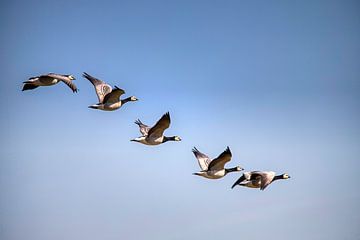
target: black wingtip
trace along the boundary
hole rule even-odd
[[[227,153],[231,155],[233,154],[231,152],[229,147],[228,145],[225,151]]]
[[[232,190],[234,187],[240,183],[240,181],[238,181],[242,178],[240,177],[231,187]]]
[[[167,112],[162,116],[168,118],[170,122],[171,120],[170,115],[169,111]]]
[[[92,76],[86,72],[83,72],[83,76],[82,74],[83,77],[88,79],[89,78]]]
[[[142,123],[140,119],[137,119],[134,123],[140,126],[141,124],[142,126]]]
[[[235,181],[231,188],[233,189],[236,185],[240,185],[240,183],[241,183],[245,180],[246,180],[244,173],[242,176]]]
[[[25,83],[22,89],[22,91],[29,90],[30,90],[40,87],[38,86],[33,84],[27,83]]]
[[[198,151],[199,152],[197,148],[195,147],[193,147],[192,150],[192,151],[195,155]]]

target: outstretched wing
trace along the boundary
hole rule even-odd
[[[260,190],[264,190],[273,180],[275,176],[275,173],[273,172],[267,172],[266,171],[265,176],[262,177],[261,181],[261,185]]]
[[[103,81],[100,80],[84,72],[83,75],[83,77],[87,79],[92,83],[94,87],[99,100],[99,103],[103,103],[104,97],[108,94],[112,92],[112,87]]]
[[[35,89],[35,88],[39,87],[39,86],[32,84],[28,83],[24,83],[22,91]]]
[[[139,127],[140,133],[144,136],[148,135],[148,133],[150,129],[150,127],[142,123],[140,119],[139,119],[135,121],[135,125],[136,123]]]
[[[238,185],[244,181],[246,180],[246,178],[244,174],[232,185],[231,189],[232,188],[233,188],[237,185]]]
[[[103,100],[103,103],[115,103],[120,101],[120,96],[126,92],[124,90],[119,88],[116,86],[115,85],[115,89],[113,89],[110,93],[106,94]]]
[[[232,155],[230,150],[228,146],[225,151],[220,154],[217,158],[212,160],[209,165],[208,168],[210,170],[220,170],[224,169],[225,164],[231,160]]]
[[[149,136],[156,138],[163,136],[164,131],[170,126],[170,115],[168,111],[167,113],[165,113],[157,123],[149,130],[148,135]]]
[[[273,180],[275,175],[275,172],[267,172],[255,171],[251,173],[251,177],[250,180],[256,180],[260,178],[260,190],[264,190]]]
[[[202,171],[206,171],[208,168],[209,163],[211,162],[210,158],[206,155],[202,153],[195,147],[192,150],[192,151],[197,159],[198,161],[198,163]]]
[[[77,92],[78,90],[76,86],[70,79],[64,78],[60,78],[58,79],[65,83],[68,87],[70,87],[73,92]]]

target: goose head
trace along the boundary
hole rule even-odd
[[[71,80],[75,80],[76,78],[72,75],[66,75],[66,77],[67,77]]]
[[[138,101],[138,98],[134,96],[131,96],[130,99],[130,101]]]
[[[163,142],[172,141],[181,141],[181,138],[179,136],[175,136],[169,137],[164,136]]]
[[[173,141],[181,141],[181,138],[179,136],[175,136],[171,138],[173,138]]]
[[[236,171],[241,171],[245,169],[239,166],[237,166],[236,169]]]
[[[286,173],[283,173],[285,174],[282,174],[282,179],[287,179],[291,177]]]

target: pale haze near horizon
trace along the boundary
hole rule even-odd
[[[360,80],[360,4],[356,1],[91,1],[1,1],[0,6],[2,87],[0,91],[1,102],[0,219],[0,239],[8,240],[83,239],[261,239],[360,239],[359,212],[360,192],[357,186],[360,150],[359,104]],[[200,168],[190,150],[194,146],[214,158],[229,145],[234,157],[227,167],[241,166],[248,170],[272,170],[280,174],[286,172],[293,178],[273,183],[264,191],[231,186],[242,173],[231,173],[219,180],[209,180],[191,175]],[[140,100],[114,112],[97,111],[86,107],[97,102],[93,86],[80,76],[84,71],[124,89],[127,96],[136,95]],[[156,147],[149,147],[128,141],[140,135],[134,121],[139,118],[150,126],[168,110],[173,120],[165,135],[179,135],[184,141],[167,143]],[[72,74],[80,91],[74,95],[64,83],[22,92],[22,84],[27,78],[49,72]]]

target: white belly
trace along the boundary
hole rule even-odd
[[[206,178],[211,179],[218,179],[224,177],[226,174],[225,169],[221,169],[223,170],[214,170],[205,172],[201,172],[201,174],[200,175]]]
[[[147,137],[145,140],[146,140],[148,146],[149,145],[158,145],[162,143],[163,143],[163,137],[157,138],[156,139]]]
[[[118,103],[111,103],[101,104],[102,106],[102,110],[108,111],[112,111],[120,108],[121,106],[121,102],[116,102]]]
[[[162,143],[162,141],[159,137],[159,139],[151,139],[150,137],[150,139],[144,136],[136,138],[134,140],[143,144],[148,145],[155,146],[153,145],[158,145]]]
[[[34,84],[40,86],[50,86],[58,83],[60,81],[57,79],[52,79],[49,81],[41,81],[37,79],[37,80],[34,81]]]

